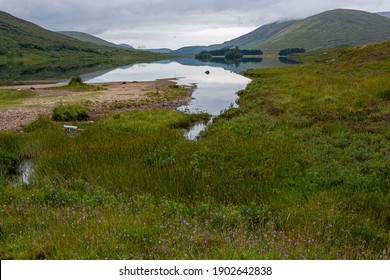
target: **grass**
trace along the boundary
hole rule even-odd
[[[0,108],[7,108],[14,105],[18,105],[22,104],[24,100],[34,97],[34,93],[32,91],[12,90],[6,90],[2,89],[1,91],[0,89]]]
[[[165,100],[173,100],[178,98],[179,97],[183,97],[188,96],[188,91],[184,86],[172,85],[171,86],[161,89],[158,88],[153,91],[148,92],[146,95],[160,101]]]
[[[49,119],[42,118],[29,126],[25,133],[8,132],[0,134],[0,155],[7,153],[2,166],[13,166],[7,160],[12,158],[18,161],[28,157],[33,161],[35,170],[29,186],[19,186],[10,175],[1,175],[0,254],[2,259],[330,259],[388,259],[390,244],[390,152],[389,101],[387,96],[389,67],[389,43],[348,50],[332,63],[317,63],[282,69],[252,70],[245,73],[254,79],[239,95],[239,107],[227,110],[214,121],[197,141],[187,141],[180,130],[205,117],[201,115],[190,115],[170,110],[147,110],[113,114],[93,123],[77,123],[84,130],[71,135]],[[380,59],[372,57],[373,53],[384,53]]]

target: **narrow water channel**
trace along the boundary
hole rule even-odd
[[[26,159],[22,161],[19,167],[20,181],[23,183],[21,184],[29,185],[30,183],[30,178],[33,171],[33,165],[31,161],[32,160]]]

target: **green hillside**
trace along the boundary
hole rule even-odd
[[[258,43],[263,42],[273,37],[286,28],[298,22],[298,20],[290,20],[288,21],[282,21],[276,22],[262,26],[249,33],[232,40],[224,43],[223,46],[243,46],[243,48],[254,48]]]
[[[229,41],[225,42],[221,44],[217,44],[208,46],[190,46],[181,48],[172,52],[172,53],[177,54],[186,55],[197,54],[203,51],[208,51],[217,50],[225,48],[232,48],[236,46],[245,46],[246,49],[250,48],[256,45],[257,43],[262,42],[268,39],[290,25],[298,21],[296,20],[286,21],[276,22],[262,26],[249,33]]]
[[[265,41],[249,44],[253,48],[259,48],[265,51],[277,51],[281,49],[293,47],[301,47],[307,50],[311,50],[327,48],[343,45],[362,45],[377,42],[390,41],[390,19],[376,14],[361,11],[337,9],[312,16],[288,26],[280,32]]]
[[[107,41],[100,38],[83,32],[73,31],[59,31],[58,33],[65,35],[72,38],[80,41],[92,43],[103,46],[118,48],[122,48],[122,47],[113,43]]]
[[[148,52],[127,50],[99,45],[87,42],[83,42],[55,32],[50,31],[30,22],[15,17],[7,13],[0,11],[0,64],[19,63],[23,62],[26,65],[30,65],[62,61],[68,64],[92,63],[108,62],[128,63],[138,61],[153,60],[157,59],[157,55]]]
[[[341,9],[337,9],[312,16],[305,19],[276,22],[262,26],[249,33],[221,44],[206,46],[193,46],[185,47],[173,52],[179,54],[196,54],[202,51],[207,51],[238,46],[242,49],[260,49],[266,52],[272,52],[276,53],[285,48],[305,48],[307,51],[319,49],[330,48],[342,45],[361,45],[378,42],[390,41],[390,18],[386,17],[387,13],[374,14],[362,11]]]
[[[0,10],[0,84],[10,84],[21,81],[30,80],[59,79],[69,78],[71,76],[80,75],[86,72],[91,72],[131,63],[155,61],[163,58],[163,56],[144,51],[130,50],[95,44],[90,42],[83,42],[56,32],[52,32],[30,22],[15,17]]]

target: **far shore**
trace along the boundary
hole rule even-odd
[[[163,98],[164,90],[176,85],[175,79],[161,79],[153,81],[141,82],[129,82],[125,81],[121,82],[91,83],[100,90],[92,91],[81,91],[69,89],[61,89],[59,84],[55,83],[48,84],[37,81],[30,84],[25,83],[21,85],[0,87],[0,90],[11,90],[22,91],[32,93],[32,96],[24,99],[17,104],[4,107],[0,107],[0,130],[22,130],[24,126],[33,121],[40,115],[51,115],[53,108],[61,104],[79,104],[87,107],[89,111],[90,119],[93,120],[110,113],[129,111],[137,109],[166,108],[176,108],[186,104],[190,101],[192,93],[196,86],[186,86],[186,95],[167,98]],[[152,92],[161,92],[162,96],[156,97],[150,94]]]

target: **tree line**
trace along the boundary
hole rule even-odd
[[[234,49],[228,48],[221,49],[217,50],[207,51],[203,51],[195,56],[198,59],[204,60],[206,59],[210,59],[214,56],[224,56],[225,58],[234,59],[241,58],[245,55],[261,55],[264,53],[260,50],[240,50],[238,46],[237,45]]]
[[[287,48],[279,51],[279,56],[286,56],[290,54],[297,53],[304,53],[306,52],[304,48]]]
[[[242,56],[257,55],[263,55],[263,51],[259,50],[240,50],[238,46],[234,47],[236,48],[226,48],[215,50],[207,51],[203,51],[195,56],[197,59],[204,60],[209,60],[214,57],[217,56],[224,56],[225,58],[232,59],[238,59],[244,57]],[[304,53],[306,52],[304,48],[287,48],[279,51],[279,56],[286,56],[290,54],[299,53]]]

